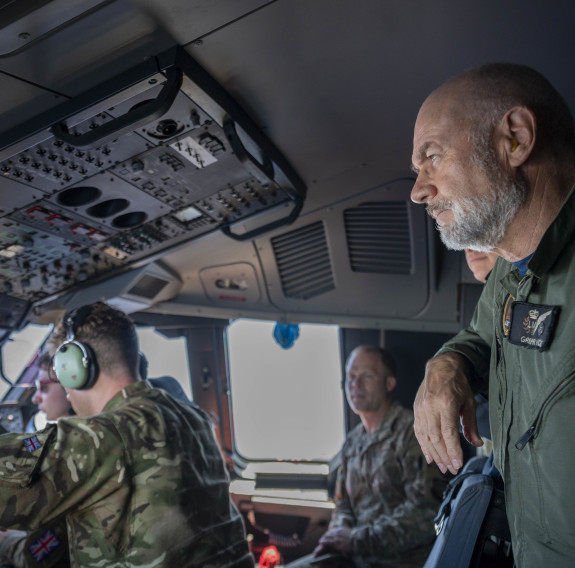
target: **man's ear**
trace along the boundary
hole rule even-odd
[[[527,161],[534,148],[536,139],[536,118],[533,112],[525,106],[518,106],[510,109],[504,116],[495,131],[494,136],[494,143],[500,156],[504,156],[507,163],[513,167],[518,167]]]
[[[388,392],[392,392],[396,387],[397,383],[397,379],[393,376],[389,376],[387,377],[386,378],[386,385]]]

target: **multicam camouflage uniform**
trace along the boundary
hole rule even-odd
[[[394,402],[377,431],[369,435],[361,423],[349,433],[342,450],[342,466],[339,473],[336,494],[336,509],[329,528],[342,527],[352,528],[351,536],[353,556],[360,557],[369,567],[419,568],[423,565],[435,538],[433,519],[441,502],[441,497],[446,481],[437,468],[426,464],[414,434],[412,413]]]
[[[128,386],[110,400],[101,414],[90,418],[65,418],[35,434],[7,434],[0,437],[0,527],[35,531],[28,539],[25,553],[30,566],[40,566],[65,548],[64,539],[57,538],[57,529],[66,523],[71,566],[79,568],[183,567],[198,568],[252,568],[254,564],[248,549],[241,517],[229,499],[229,480],[207,416],[201,411],[179,402],[143,381]]]

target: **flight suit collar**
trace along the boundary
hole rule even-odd
[[[545,233],[528,265],[528,269],[536,276],[540,277],[544,274],[550,271],[565,247],[575,236],[575,187],[574,185],[562,206],[557,216]]]

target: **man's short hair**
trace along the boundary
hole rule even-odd
[[[542,74],[528,66],[509,63],[491,63],[468,70],[454,80],[469,81],[464,103],[475,126],[485,131],[485,136],[491,136],[496,125],[507,111],[514,106],[525,106],[533,112],[537,120],[537,151],[544,152],[551,157],[567,158],[575,155],[575,123],[569,107],[564,99],[556,89]]]
[[[94,352],[99,369],[105,373],[112,374],[120,368],[134,375],[137,374],[139,355],[139,344],[134,324],[127,315],[102,302],[98,302],[91,305],[85,316],[75,324],[74,337],[77,341],[88,344]],[[54,333],[54,341],[58,346],[66,340],[66,331],[62,322],[60,322]]]
[[[43,370],[47,370],[51,367],[52,363],[52,356],[49,352],[45,351],[42,351],[38,357],[37,362],[36,364],[38,368]]]
[[[347,369],[352,356],[357,352],[374,353],[379,356],[383,365],[386,376],[390,376],[397,377],[396,372],[396,365],[395,360],[391,353],[385,349],[378,346],[370,345],[361,345],[353,349],[353,350],[347,358],[345,368]]]

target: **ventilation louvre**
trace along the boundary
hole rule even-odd
[[[335,288],[331,264],[323,222],[319,221],[276,237],[271,240],[285,297],[297,299],[309,299],[324,293]]]
[[[369,202],[344,211],[345,228],[350,259],[351,270],[355,272],[406,275],[411,273],[412,265],[410,231],[408,205],[406,201],[389,201],[387,202]]]

